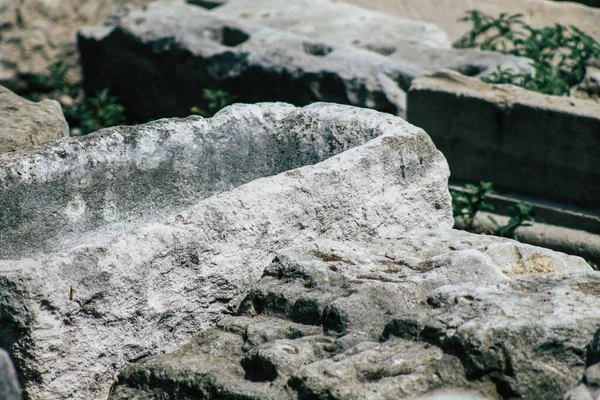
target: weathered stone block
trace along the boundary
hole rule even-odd
[[[27,100],[0,86],[0,153],[11,152],[40,144],[49,141],[69,136],[68,126],[59,103],[53,100],[44,100],[38,103]]]
[[[596,210],[600,203],[600,103],[577,99],[543,95],[510,85],[492,85],[447,70],[415,79],[408,94],[408,110],[407,119],[412,123],[425,129],[448,160],[453,180],[460,182],[490,181],[500,189],[574,204]]]
[[[237,96],[238,102],[284,101],[303,106],[318,100],[371,108],[399,115],[404,114],[405,92],[413,78],[420,73],[412,67],[372,52],[348,46],[340,46],[303,35],[277,30],[210,12],[193,5],[155,2],[142,10],[133,10],[118,19],[114,26],[91,27],[80,30],[78,37],[85,79],[84,86],[88,93],[108,87],[112,93],[118,94],[131,120],[144,121],[156,117],[189,115],[193,106],[205,107],[202,90],[219,88]]]
[[[160,220],[216,193],[225,191],[258,178],[275,174],[305,165],[316,163],[384,133],[386,126],[397,123],[393,117],[342,106],[318,104],[299,110],[288,104],[231,106],[211,119],[192,117],[182,120],[163,120],[134,127],[115,127],[81,138],[72,138],[17,153],[0,155],[0,258],[16,258],[33,253],[66,249],[101,236],[108,237],[143,223]]]
[[[284,2],[276,0],[256,0],[251,2],[243,0],[228,0],[226,4],[215,10],[217,13],[269,26],[278,29],[292,32],[339,45],[356,47],[381,54],[411,67],[420,75],[442,69],[456,70],[470,76],[482,76],[495,72],[498,68],[524,72],[532,70],[529,59],[492,52],[472,49],[453,49],[445,32],[435,25],[419,20],[377,12],[345,3],[335,3],[328,0],[292,0]]]
[[[123,370],[111,399],[143,399],[152,392],[175,398],[186,393],[200,397],[220,393],[241,398],[282,399],[399,399],[438,394],[438,399],[497,399],[511,397],[558,399],[578,378],[586,358],[586,348],[600,320],[597,295],[600,277],[581,259],[503,239],[444,229],[440,231],[418,231],[376,239],[369,243],[318,240],[280,251],[261,279],[240,305],[237,316],[224,319],[213,329],[201,334],[189,344],[170,354],[150,358]],[[317,319],[305,317],[316,313]]]
[[[162,120],[143,126],[107,129],[88,136],[22,152],[4,160],[0,172],[6,181],[22,189],[66,176],[83,187],[77,209],[64,191],[54,197],[38,195],[29,199],[32,210],[41,210],[51,202],[59,220],[75,213],[83,222],[91,210],[110,210],[119,220],[138,213],[127,233],[111,232],[113,225],[91,224],[82,243],[76,239],[80,232],[69,236],[65,247],[58,246],[40,254],[33,239],[26,258],[0,260],[0,328],[0,345],[12,354],[23,380],[25,394],[31,399],[65,398],[82,399],[105,399],[117,373],[129,363],[177,348],[224,317],[258,279],[278,249],[320,238],[367,241],[379,235],[451,227],[450,198],[447,188],[448,169],[444,158],[424,132],[392,116],[345,106],[318,104],[300,110],[285,104],[233,105],[212,119]],[[34,227],[46,232],[47,244],[53,237],[33,212],[30,236],[36,235]],[[201,200],[207,196],[263,175],[276,173],[282,168],[290,171],[253,181]],[[327,157],[376,136],[371,141],[318,163]],[[144,198],[144,190],[158,189],[163,184],[166,189]],[[105,206],[108,190],[116,200]],[[98,196],[86,197],[91,184]],[[175,216],[165,217],[163,209],[172,210]],[[290,170],[303,163],[316,164]],[[176,206],[190,205],[182,212]]]

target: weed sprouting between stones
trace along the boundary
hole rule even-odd
[[[125,112],[125,107],[119,102],[117,97],[110,94],[107,89],[96,92],[94,96],[85,96],[80,84],[72,82],[69,78],[69,71],[75,68],[73,65],[60,61],[48,67],[48,75],[37,74],[32,77],[31,84],[38,92],[30,97],[34,100],[39,100],[43,98],[51,98],[57,100],[61,105],[66,119],[69,124],[71,136],[79,136],[86,135],[102,128],[126,123]]]
[[[572,25],[567,27],[559,24],[539,29],[534,28],[522,21],[523,15],[502,13],[496,18],[476,10],[470,10],[459,21],[472,22],[472,29],[458,40],[455,47],[466,48],[476,47],[482,50],[494,51],[533,59],[532,65],[536,74],[518,73],[513,70],[497,68],[495,72],[481,79],[489,83],[511,83],[533,91],[551,95],[568,95],[571,88],[581,82],[585,75],[586,62],[590,59],[600,57],[600,44],[593,38]]]
[[[48,75],[33,75],[31,84],[43,95],[30,96],[35,100],[42,98],[54,98],[60,102],[70,127],[71,136],[83,136],[103,128],[126,123],[125,108],[119,101],[118,97],[111,94],[107,88],[96,92],[94,96],[85,96],[80,85],[72,83],[69,79],[69,72],[74,66],[60,61],[48,67]],[[223,90],[217,89],[203,89],[204,108],[192,107],[191,112],[206,117],[210,117],[223,108],[234,103],[236,97]]]
[[[92,97],[86,97],[81,100],[65,111],[65,116],[70,126],[75,127],[71,129],[71,135],[76,136],[86,135],[102,128],[124,124],[126,121],[125,114],[125,107],[119,102],[117,97],[109,94],[108,88],[98,92]]]
[[[234,103],[236,99],[236,96],[231,94],[226,91],[218,89],[217,90],[207,89],[203,89],[203,98],[206,103],[206,107],[203,108],[196,106],[193,107],[189,110],[194,114],[200,115],[204,117],[211,117],[217,112],[223,108]]]
[[[452,191],[452,206],[453,216],[461,219],[464,224],[464,229],[470,232],[482,234],[489,234],[515,239],[515,230],[521,226],[526,226],[527,221],[534,221],[532,214],[533,208],[531,205],[521,202],[516,207],[515,212],[510,218],[506,225],[500,225],[494,217],[487,216],[494,226],[493,229],[475,225],[475,217],[479,211],[491,211],[495,208],[486,201],[486,197],[494,192],[491,182],[480,182],[480,185],[466,184],[467,193]]]

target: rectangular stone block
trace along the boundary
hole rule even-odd
[[[600,205],[600,103],[566,97],[548,96],[510,85],[493,85],[449,71],[441,71],[415,79],[408,94],[407,118],[411,123],[421,127],[427,131],[449,162],[452,180],[458,182],[491,181],[499,189],[575,204],[584,207],[594,209]]]

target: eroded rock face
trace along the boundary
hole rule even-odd
[[[206,193],[243,182],[244,178],[234,179],[236,168],[245,170],[255,168],[265,174],[274,173],[278,167],[316,162],[376,135],[374,140],[321,162],[251,182],[203,200],[169,218],[151,222],[139,218],[128,233],[105,235],[92,228],[82,245],[67,247],[61,253],[29,251],[27,258],[0,261],[1,346],[10,351],[20,373],[27,396],[32,399],[63,398],[85,399],[106,398],[113,380],[123,366],[140,359],[175,349],[228,314],[259,278],[279,249],[321,238],[366,241],[390,231],[401,233],[438,228],[450,229],[452,222],[447,186],[448,170],[445,160],[423,131],[391,116],[343,106],[318,104],[299,110],[287,105],[260,105],[234,106],[208,121],[199,118],[182,121],[159,121],[147,126],[109,129],[84,138],[71,139],[58,147],[49,146],[22,153],[5,165],[31,172],[45,165],[43,176],[24,176],[23,185],[51,179],[54,173],[74,174],[76,181],[92,177],[91,164],[101,174],[127,177],[134,186],[147,175],[135,175],[140,171],[155,171],[166,157],[177,166],[162,176],[168,177],[174,171],[193,171],[206,155],[201,144],[213,149],[211,158],[220,168],[219,157],[230,164],[231,174],[206,182]],[[198,190],[182,178],[169,191]],[[141,197],[139,207],[143,214],[158,212]],[[118,200],[113,205],[123,205],[124,216],[137,210]],[[65,162],[57,162],[59,148],[69,153]],[[193,181],[202,175],[175,175]],[[89,163],[90,167],[78,177],[78,168]],[[115,195],[128,196],[125,188],[116,189]],[[222,148],[232,147],[232,159]],[[250,130],[246,137],[241,131],[244,126]],[[268,147],[279,140],[282,147]],[[266,137],[275,142],[261,142]]]
[[[40,144],[49,141],[69,136],[69,130],[60,105],[56,100],[44,100],[38,103],[27,100],[0,86],[0,153],[11,152]]]
[[[376,109],[399,115],[404,113],[404,91],[419,72],[412,67],[372,52],[345,46],[341,46],[304,36],[230,18],[192,5],[156,2],[141,10],[133,10],[118,20],[115,26],[84,28],[79,33],[79,47],[81,52],[86,91],[91,92],[107,87],[114,93],[119,95],[127,110],[130,119],[142,121],[155,117],[188,115],[193,105],[205,109],[206,103],[202,96],[204,88],[222,89],[236,96],[239,102],[284,101],[303,106],[318,101],[326,101]]]
[[[531,72],[530,60],[498,53],[468,49],[452,49],[450,41],[445,32],[433,24],[418,20],[403,18],[385,13],[375,12],[348,4],[331,2],[327,0],[296,0],[283,2],[276,0],[263,0],[250,2],[243,0],[228,0],[224,5],[214,11],[246,21],[251,21],[279,29],[289,31],[332,43],[357,47],[384,55],[410,66],[419,71],[419,75],[443,69],[455,70],[470,76],[484,76],[497,71],[497,68]]]
[[[342,106],[318,104],[302,109],[281,103],[265,105],[238,105],[227,108],[211,119],[192,117],[181,120],[163,120],[134,127],[113,127],[83,138],[72,138],[17,153],[0,155],[0,258],[18,258],[35,253],[61,250],[126,231],[145,222],[157,221],[172,215],[214,194],[228,190],[253,180],[317,162],[381,135],[399,123],[396,118],[371,111]]]
[[[444,389],[462,394],[466,398],[500,398],[513,397],[558,399],[578,377],[585,362],[588,343],[600,321],[596,306],[600,277],[581,259],[507,240],[445,230],[393,235],[367,243],[320,240],[279,252],[257,285],[241,303],[236,317],[226,318],[176,352],[137,363],[122,372],[112,399],[134,398],[179,398],[183,396],[217,398],[214,393],[225,394],[239,398],[384,399],[411,398]]]
[[[511,397],[557,399],[577,383],[585,368],[599,360],[595,335],[600,323],[600,276],[582,259],[508,240],[453,231],[447,162],[424,131],[392,116],[371,110],[319,103],[300,109],[286,104],[233,105],[210,119],[163,120],[139,126],[113,128],[0,156],[3,202],[14,208],[2,215],[3,249],[11,249],[0,262],[0,346],[10,351],[28,399],[96,399],[200,398],[283,399],[389,399],[444,396],[496,399]],[[576,390],[587,393],[593,390],[593,368]]]

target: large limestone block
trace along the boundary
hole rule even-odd
[[[453,42],[457,40],[473,26],[469,23],[457,21],[465,15],[465,11],[475,9],[497,17],[501,13],[515,14],[519,13],[524,15],[524,21],[537,28],[553,25],[557,23],[564,25],[574,25],[600,42],[600,10],[571,2],[556,2],[545,0],[426,0],[419,1],[407,0],[332,0],[338,2],[352,3],[359,6],[402,17],[434,23],[447,33]]]
[[[408,234],[390,232],[370,243],[318,240],[280,251],[238,309],[238,315],[219,321],[217,328],[205,332],[189,344],[170,354],[149,358],[123,370],[111,399],[142,399],[150,393],[175,398],[185,393],[202,398],[210,393],[221,393],[240,398],[283,399],[401,399],[436,393],[462,398],[497,399],[511,397],[558,399],[579,378],[586,356],[586,348],[600,322],[599,302],[596,292],[600,277],[582,259],[504,239],[443,229],[439,231],[416,231]],[[457,291],[464,296],[440,305],[440,294]]]
[[[427,47],[449,49],[451,43],[445,32],[433,24],[421,21],[398,17],[343,3],[335,3],[329,0],[293,0],[283,3],[276,0],[258,0],[250,2],[239,0],[228,0],[224,5],[216,8],[214,12],[270,26],[277,29],[286,30],[340,44],[355,45],[373,49],[389,49],[387,53],[392,53],[395,46],[402,42],[415,42]]]
[[[2,0],[0,4],[0,28],[2,32],[0,36],[0,84],[18,92],[34,88],[32,84],[32,75],[37,74],[47,75],[49,66],[58,61],[62,61],[74,65],[78,65],[78,56],[76,46],[76,31],[83,26],[98,23],[124,6],[131,5],[141,6],[147,4],[149,0]]]
[[[231,18],[193,5],[156,2],[141,10],[132,10],[113,25],[84,28],[79,32],[79,46],[82,57],[86,91],[91,92],[106,87],[119,96],[133,120],[144,121],[152,117],[189,115],[191,106],[202,106],[205,102],[202,97],[204,88],[220,88],[234,94],[239,102],[284,101],[302,106],[317,101],[327,101],[371,108],[403,116],[405,103],[405,91],[412,80],[423,72],[414,66],[373,52],[334,43]]]
[[[225,191],[258,178],[275,174],[304,165],[313,164],[385,133],[388,128],[398,123],[397,118],[372,111],[342,106],[318,104],[301,109],[281,104],[238,105],[227,108],[210,120],[196,116],[181,120],[163,120],[135,127],[116,127],[82,138],[72,138],[23,152],[0,155],[0,258],[16,258],[36,252],[56,251],[103,236],[125,231],[144,222],[156,221],[171,215],[213,194]]]
[[[199,132],[220,126],[220,141],[235,148],[235,124],[227,124],[228,120],[238,120],[238,129],[248,122],[254,134],[274,130],[276,139],[288,144],[270,151],[285,152],[292,159],[303,153],[342,150],[353,137],[346,132],[366,132],[379,137],[318,163],[254,181],[208,198],[169,218],[143,225],[111,237],[96,235],[95,240],[59,253],[32,254],[27,258],[0,261],[0,299],[3,332],[0,345],[10,351],[23,378],[24,391],[30,399],[66,398],[81,399],[106,399],[117,372],[128,363],[175,349],[223,317],[256,282],[277,251],[287,246],[319,239],[368,241],[392,231],[409,235],[416,231],[451,228],[450,196],[447,187],[448,169],[444,158],[424,132],[392,116],[342,106],[318,104],[299,111],[289,106],[263,104],[233,107],[209,121],[195,119],[179,124],[163,120],[147,126],[105,130],[69,143],[72,149],[64,164],[57,162],[60,147],[48,147],[34,156],[42,164],[77,176],[80,165],[93,165],[103,176],[126,177],[132,185],[146,177],[135,172],[154,169],[166,157],[181,170],[193,169],[196,161],[185,154],[165,157],[160,143],[179,142],[178,150],[188,147],[202,156],[202,137],[196,142],[189,138],[194,123]],[[262,168],[271,158],[239,160],[239,168]],[[34,172],[30,154],[22,152],[23,173]],[[53,176],[50,168],[40,177],[29,176],[31,182]],[[170,190],[198,190],[181,182]],[[142,203],[139,208],[150,214],[158,211]],[[84,180],[94,174],[90,169],[75,179]],[[111,164],[126,164],[124,169],[111,169]],[[98,156],[88,151],[105,147]],[[128,165],[124,154],[133,153]],[[306,143],[295,136],[306,136]],[[257,150],[247,146],[249,154]]]
[[[215,12],[308,36],[317,39],[342,45],[354,46],[376,52],[412,66],[422,74],[442,69],[453,69],[472,76],[487,75],[496,71],[498,67],[518,71],[532,71],[528,59],[491,52],[468,49],[452,49],[446,34],[433,24],[399,17],[373,11],[343,3],[334,3],[328,0],[295,0],[283,2],[276,0],[247,1],[243,0],[229,0],[225,5],[217,8]]]
[[[491,85],[448,70],[415,79],[407,97],[407,119],[412,123],[425,129],[448,160],[452,173],[452,179],[461,182],[492,181],[498,188],[512,192],[571,203],[594,210],[600,205],[600,110],[600,104],[593,101],[539,94],[511,85]]]
[[[27,100],[0,86],[0,153],[9,152],[37,145],[49,141],[69,136],[68,126],[59,103],[53,100],[44,100],[38,103]]]

